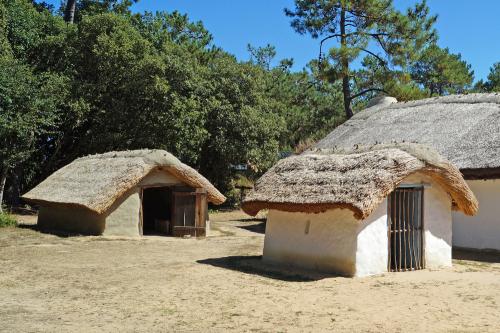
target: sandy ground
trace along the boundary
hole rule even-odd
[[[500,258],[493,256],[486,258],[489,262],[455,259],[453,268],[440,271],[423,271],[387,274],[366,278],[347,278],[317,275],[267,266],[261,262],[264,222],[249,219],[239,212],[216,214],[212,216],[214,231],[211,237],[204,239],[177,239],[154,236],[137,239],[90,237],[64,237],[41,233],[32,227],[0,229],[0,332],[219,332],[226,331],[265,332],[319,332],[323,331],[354,332],[500,332]],[[22,222],[30,225],[35,221],[33,217],[19,217]]]

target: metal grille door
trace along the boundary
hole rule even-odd
[[[397,271],[416,270],[424,268],[423,241],[423,187],[402,187],[397,189],[389,196],[388,211],[389,256],[388,265],[388,271]]]

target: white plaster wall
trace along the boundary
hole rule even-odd
[[[479,203],[479,212],[474,216],[467,216],[460,212],[453,212],[453,246],[466,248],[481,249],[489,249],[500,250],[500,180],[471,180],[466,182],[474,193]]]
[[[423,221],[424,225],[424,242],[425,268],[436,268],[446,266],[451,266],[452,229],[451,208],[451,197],[437,184],[432,182],[432,178],[417,173],[408,177],[404,180],[403,184],[413,184],[424,183],[432,185],[424,188],[424,217]]]
[[[355,275],[355,259],[357,248],[356,240],[359,221],[355,220],[351,211],[346,209],[337,209],[317,214],[284,212],[275,210],[269,210],[267,221],[263,255],[263,261],[273,262],[325,272],[338,273],[350,276]]]
[[[263,257],[265,261],[279,263],[327,272],[338,273],[349,276],[365,276],[386,272],[388,264],[387,200],[384,200],[368,218],[362,221],[356,220],[350,210],[342,209],[329,210],[323,213],[317,214],[283,212],[274,210],[269,211],[266,228]],[[451,265],[451,248],[452,234],[451,211],[451,197],[437,184],[433,183],[431,178],[421,174],[414,174],[405,179],[401,184],[431,184],[424,188],[424,254],[427,268],[434,268]]]
[[[164,170],[155,170],[150,173],[144,178],[143,178],[139,184],[139,186],[146,186],[157,185],[168,186],[182,184],[182,182],[178,179],[166,171]]]
[[[387,213],[387,200],[384,200],[368,218],[358,223],[357,247],[356,256],[356,267],[355,276],[365,276],[383,273],[387,271],[388,261],[388,236]]]
[[[116,201],[110,209],[108,214],[106,217],[106,224],[103,235],[110,236],[110,235],[119,236],[140,236],[139,225],[139,218],[141,202],[138,189],[136,188],[130,191],[121,198]]]

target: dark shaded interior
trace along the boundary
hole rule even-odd
[[[166,221],[171,221],[171,212],[172,192],[169,187],[154,187],[152,188],[147,188],[143,189],[143,196],[142,200],[143,210],[143,234],[164,234],[169,232],[165,230],[160,229],[157,220]]]

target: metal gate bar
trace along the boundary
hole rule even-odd
[[[423,217],[422,211],[423,197],[423,187],[407,187],[403,188],[398,188],[388,197],[388,238],[388,271],[398,271],[415,270],[424,268],[423,259],[423,225],[422,221]]]

